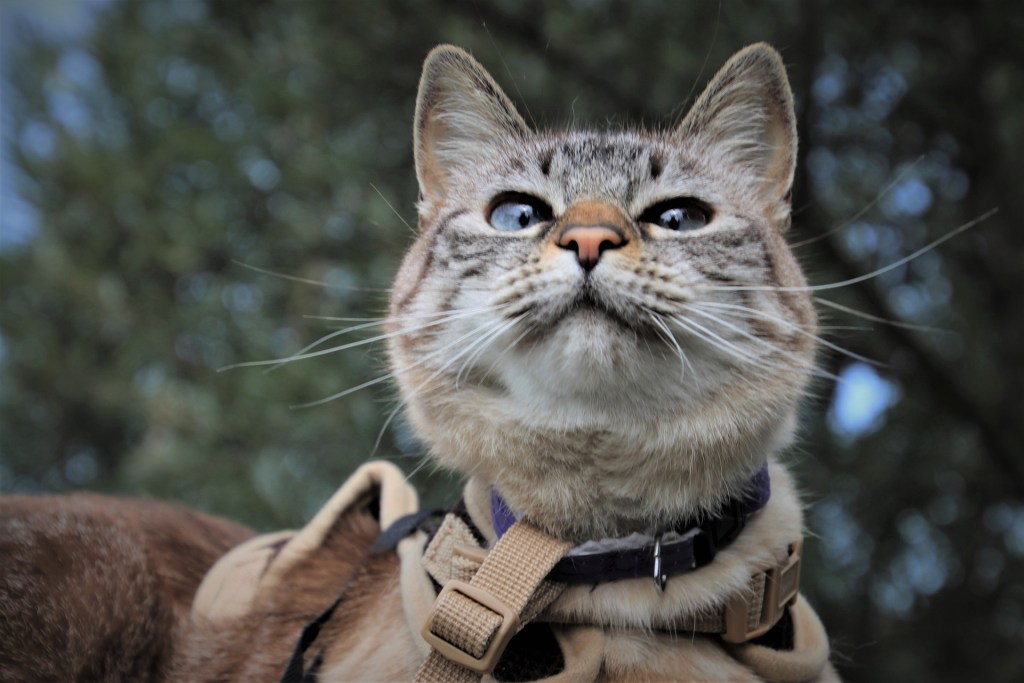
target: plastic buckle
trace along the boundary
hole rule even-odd
[[[718,549],[734,540],[745,526],[745,519],[738,503],[734,501],[724,510],[720,516],[706,526],[700,526],[701,533],[693,538],[694,568],[700,568],[709,564],[714,560]]]
[[[727,509],[727,513],[720,518],[715,526],[714,532],[716,545],[721,546],[732,542],[739,534],[745,526],[745,517],[741,509],[739,502],[734,500],[730,504]]]
[[[516,611],[503,603],[491,593],[481,588],[460,580],[449,580],[438,595],[434,603],[435,607],[422,629],[421,636],[435,650],[452,662],[482,675],[490,673],[494,669],[512,637],[518,632],[518,616]],[[487,609],[501,617],[502,622],[486,645],[485,651],[479,658],[465,651],[432,632],[437,605],[447,598],[469,600]]]
[[[712,532],[701,530],[693,539],[692,543],[694,560],[694,570],[708,565],[713,561],[717,553],[717,549]]]
[[[725,620],[725,632],[722,636],[724,641],[735,644],[744,643],[765,634],[776,625],[786,609],[796,601],[799,591],[801,554],[803,539],[791,545],[789,556],[785,562],[765,571],[766,581],[759,624],[751,630],[747,626],[747,617],[750,607],[750,598],[745,592],[734,597],[726,607]]]

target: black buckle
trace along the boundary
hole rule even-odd
[[[744,528],[746,520],[737,501],[731,501],[729,505],[724,509],[713,519],[700,525],[701,532],[693,538],[694,569],[709,565],[714,559],[719,548],[728,544],[734,540]]]

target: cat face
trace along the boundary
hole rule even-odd
[[[421,85],[415,130],[421,230],[396,279],[391,308],[391,356],[411,418],[441,461],[488,477],[491,483],[515,477],[516,444],[523,439],[544,451],[530,456],[534,465],[550,459],[573,463],[577,446],[586,442],[589,454],[576,472],[629,443],[657,468],[693,473],[702,459],[724,473],[723,482],[740,475],[788,437],[794,411],[813,365],[815,318],[802,275],[782,236],[788,224],[795,141],[791,95],[779,57],[763,44],[740,52],[721,70],[677,130],[661,132],[532,132],[484,69],[460,49],[442,46],[428,56]],[[617,480],[616,487],[644,486]]]

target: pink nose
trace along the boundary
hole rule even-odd
[[[626,236],[614,228],[603,226],[576,226],[568,229],[558,238],[557,243],[560,248],[574,251],[581,266],[588,271],[596,266],[603,252],[609,249],[616,249],[624,246],[627,242]]]

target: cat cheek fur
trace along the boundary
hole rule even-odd
[[[717,75],[675,132],[532,133],[482,66],[457,48],[437,47],[424,67],[415,126],[417,174],[421,184],[420,235],[399,270],[391,302],[389,350],[409,418],[437,461],[497,486],[515,509],[558,536],[586,538],[649,530],[664,522],[716,504],[735,493],[755,468],[791,441],[798,403],[813,367],[815,318],[803,275],[783,239],[796,144],[788,82],[777,54],[764,45],[741,51]],[[650,204],[675,196],[695,196],[711,203],[717,214],[711,225],[686,234],[633,222],[626,246],[605,252],[591,272],[584,274],[572,253],[556,244],[561,219],[584,206],[606,206],[631,220]],[[555,224],[502,234],[486,225],[486,206],[499,189],[530,193],[554,207]]]

